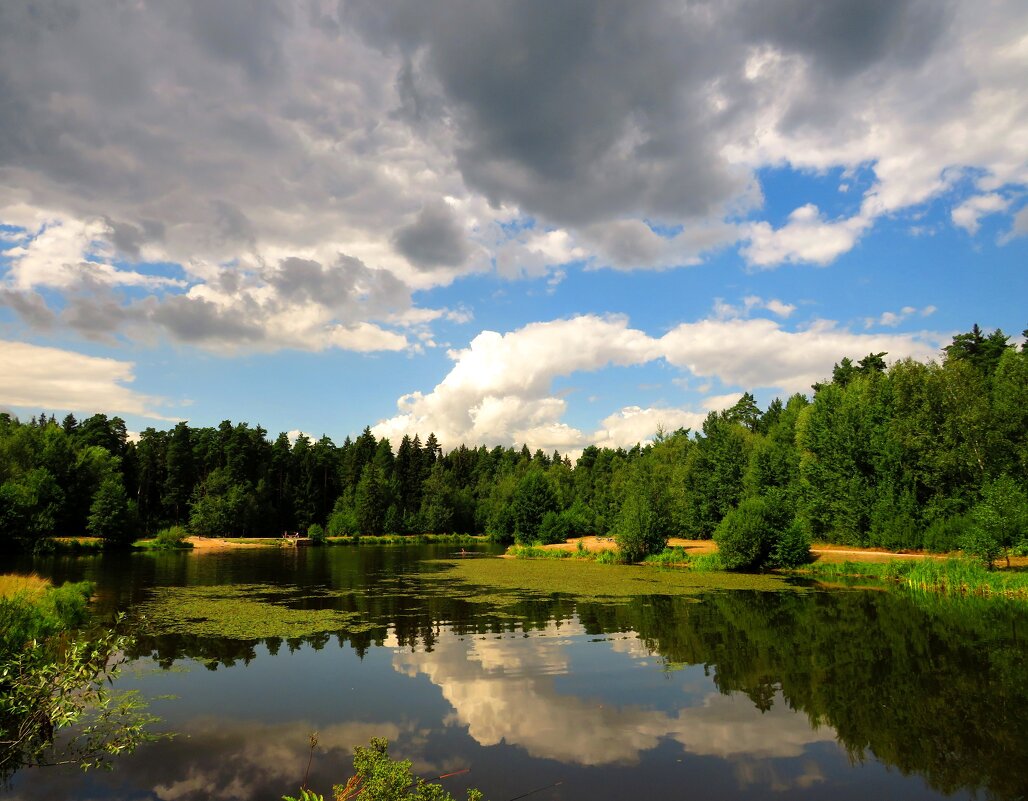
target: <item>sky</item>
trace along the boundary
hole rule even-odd
[[[513,444],[577,454],[587,445],[630,446],[662,429],[699,428],[705,415],[752,391],[760,404],[809,389],[841,359],[885,351],[888,359],[939,359],[940,348],[975,323],[1020,338],[1028,319],[1028,11],[1022,0],[728,0],[721,2],[486,0],[296,0],[5,0],[0,6],[0,408],[26,419],[40,412],[120,415],[132,430],[236,421],[341,441],[367,427],[396,444],[405,433],[436,434],[443,446]]]

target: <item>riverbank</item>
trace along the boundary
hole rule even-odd
[[[784,575],[806,576],[821,581],[836,581],[854,579],[874,579],[917,591],[948,595],[998,596],[1028,601],[1028,558],[1011,556],[1009,565],[990,570],[959,553],[931,554],[920,552],[901,553],[820,543],[811,548],[812,562],[800,568],[772,571]],[[559,544],[525,547],[513,546],[505,556],[516,559],[571,560],[578,558],[583,562],[615,562],[616,545],[611,538],[587,537]],[[687,569],[691,572],[720,572],[716,543],[711,540],[693,540],[671,538],[665,551],[647,558],[641,565]]]

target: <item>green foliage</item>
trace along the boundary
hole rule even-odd
[[[640,464],[636,466],[626,487],[626,491],[614,529],[614,535],[621,557],[627,562],[636,562],[651,554],[659,553],[666,548],[671,529],[668,500],[665,489],[652,472]]]
[[[797,564],[809,560],[809,536],[804,525],[796,520],[791,504],[782,492],[772,492],[765,496],[747,498],[724,518],[714,535],[723,568],[728,570],[751,569]]]
[[[86,608],[94,586],[88,582],[75,583],[67,583],[57,588],[44,585],[40,591],[18,589],[11,593],[0,595],[0,662],[34,640],[43,641],[58,633],[82,624],[86,618]]]
[[[118,674],[118,657],[128,646],[127,639],[108,630],[91,637],[70,635],[68,631],[84,622],[92,586],[85,582],[0,595],[0,779],[25,766],[74,762],[85,768],[104,765],[115,754],[131,751],[141,743],[154,738],[145,729],[154,719],[145,713],[143,705],[130,693],[115,698],[107,688]],[[56,732],[76,725],[76,735],[55,745]]]
[[[359,746],[354,749],[353,763],[355,774],[345,785],[336,785],[333,789],[334,801],[352,801],[358,798],[362,801],[454,801],[453,797],[440,786],[412,776],[410,760],[393,760],[388,755],[388,741],[382,738],[372,738],[369,746]],[[302,787],[298,797],[283,796],[283,801],[322,801],[322,797]],[[482,801],[483,796],[478,790],[470,789],[466,792],[468,801]]]
[[[171,526],[162,529],[157,533],[153,541],[152,548],[156,550],[173,550],[190,549],[194,546],[187,541],[188,533],[182,526]]]
[[[519,544],[529,544],[537,541],[542,522],[547,512],[555,512],[557,504],[555,493],[545,474],[539,469],[528,471],[516,486],[511,503],[511,513],[513,518],[515,539]]]
[[[676,546],[677,547],[666,548],[661,552],[648,555],[644,560],[646,564],[669,566],[676,566],[689,564],[690,558],[686,550]]]
[[[914,591],[956,596],[1003,596],[1020,599],[1028,599],[1028,574],[1009,571],[991,571],[978,562],[965,559],[946,559],[925,558],[916,560],[897,559],[884,563],[861,562],[815,563],[807,569],[810,573],[820,578],[834,579],[843,578],[873,578],[898,582],[904,587]]]
[[[967,530],[970,525],[970,518],[967,514],[936,518],[925,530],[923,536],[923,544],[925,549],[932,553],[946,553],[954,551],[960,548],[965,539]]]
[[[553,511],[548,511],[544,515],[539,528],[538,541],[542,544],[558,544],[566,542],[570,535],[571,529],[571,521],[565,512],[557,513]]]
[[[88,530],[91,535],[103,539],[105,543],[113,545],[126,545],[133,539],[136,522],[135,507],[128,499],[122,479],[117,474],[104,479],[99,487],[91,505],[88,520]]]
[[[383,534],[385,513],[387,506],[387,486],[381,470],[371,462],[364,467],[355,491],[354,504],[354,514],[356,526],[356,533],[363,535],[379,535]]]
[[[773,545],[769,564],[775,567],[792,568],[808,563],[811,558],[811,538],[806,522],[796,517],[792,522],[782,530],[777,540]]]
[[[308,529],[307,534],[313,545],[325,545],[327,541],[327,535],[324,527],[318,524],[312,524]]]
[[[573,467],[566,457],[512,447],[456,446],[445,452],[436,438],[404,437],[397,450],[367,429],[338,446],[326,437],[268,437],[264,429],[224,421],[216,427],[193,427],[184,422],[167,431],[146,428],[135,442],[128,442],[123,421],[101,415],[58,423],[43,414],[25,424],[6,414],[0,420],[0,547],[53,550],[56,536],[66,541],[95,531],[111,542],[126,542],[136,533],[135,508],[140,535],[187,522],[193,534],[273,537],[322,525],[330,537],[385,534],[484,533],[502,544],[621,532],[631,557],[660,552],[662,533],[707,538],[744,499],[783,491],[817,539],[843,544],[947,550],[966,540],[988,560],[990,542],[1008,540],[991,559],[1020,546],[1018,536],[1000,535],[982,508],[972,537],[970,515],[989,483],[1007,475],[1024,491],[1028,484],[1028,351],[1010,347],[1003,332],[977,329],[955,337],[941,364],[902,360],[887,366],[884,352],[838,361],[830,381],[816,384],[812,401],[801,395],[771,402],[763,414],[749,392],[727,411],[709,414],[700,431],[656,432],[652,443],[628,448],[586,447]]]
[[[228,469],[218,469],[211,472],[204,480],[199,483],[193,493],[189,518],[189,528],[196,536],[206,537],[228,536],[241,533],[244,521],[248,515],[252,494],[246,486],[234,483]]]
[[[1028,536],[1028,497],[1011,477],[1003,476],[985,485],[982,494],[982,498],[970,513],[971,520],[963,540],[964,551],[980,559],[990,570],[1000,555],[1006,554]]]

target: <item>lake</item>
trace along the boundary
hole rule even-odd
[[[441,781],[457,798],[476,785],[493,801],[562,799],[969,798],[1025,799],[1028,777],[1028,613],[1010,603],[939,599],[877,588],[829,588],[757,578],[728,589],[663,585],[675,575],[652,568],[581,567],[630,573],[581,573],[591,591],[561,594],[518,577],[504,586],[476,584],[482,566],[523,571],[524,562],[493,563],[488,545],[462,561],[452,545],[231,550],[223,552],[46,557],[6,566],[62,580],[95,581],[99,615],[126,609],[140,638],[116,688],[140,690],[173,737],[117,759],[111,773],[49,768],[22,771],[0,795],[14,799],[277,799],[296,790],[308,766],[310,733],[319,733],[308,785],[325,794],[350,775],[351,747],[387,736],[392,756],[412,760],[415,774],[429,778],[464,771]],[[561,563],[526,570],[575,572],[581,566]],[[606,590],[604,575],[620,577],[617,592]]]

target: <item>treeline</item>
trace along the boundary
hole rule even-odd
[[[992,532],[1007,548],[1022,538],[1028,480],[1028,355],[999,330],[987,335],[976,327],[954,338],[938,364],[904,360],[887,367],[884,352],[840,361],[827,381],[761,410],[748,392],[732,408],[709,414],[699,431],[658,432],[652,444],[624,449],[587,447],[574,465],[567,456],[513,448],[460,445],[445,453],[435,436],[404,438],[396,445],[365,430],[355,440],[269,438],[265,429],[226,421],[217,427],[195,428],[184,422],[165,432],[149,428],[129,442],[123,420],[99,414],[82,421],[42,414],[26,423],[0,414],[0,542],[32,546],[53,535],[96,535],[117,543],[176,524],[198,535],[265,536],[322,527],[331,535],[486,533],[498,541],[557,541],[584,534],[613,535],[631,558],[659,549],[669,535],[708,538],[717,533],[723,552],[740,551],[739,564],[766,564],[809,537],[843,544],[948,550],[962,544],[971,530]]]

